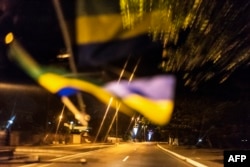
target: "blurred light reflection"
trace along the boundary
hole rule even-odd
[[[232,0],[222,1],[214,0],[210,1],[196,0],[185,1],[179,0],[170,0],[150,1],[144,0],[140,1],[126,0],[120,0],[121,14],[123,17],[124,28],[128,28],[132,29],[136,24],[139,24],[150,15],[150,23],[148,26],[149,34],[153,40],[160,40],[163,44],[164,50],[162,55],[163,59],[160,66],[164,71],[171,72],[178,72],[182,71],[191,72],[197,72],[189,76],[182,77],[186,82],[186,86],[196,87],[201,83],[209,80],[218,76],[221,78],[220,83],[226,81],[235,70],[241,66],[247,65],[250,60],[249,37],[249,23],[248,19],[250,3],[249,1],[242,1],[240,2]]]

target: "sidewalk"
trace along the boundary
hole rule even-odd
[[[224,166],[223,161],[223,150],[217,149],[210,149],[196,148],[185,146],[171,146],[167,144],[163,143],[159,143],[157,146],[162,149],[181,159],[182,159],[198,167],[222,167]]]

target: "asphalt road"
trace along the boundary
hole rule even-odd
[[[26,162],[22,163],[12,163],[4,164],[0,165],[0,166],[4,165],[10,167],[84,167],[82,166],[89,167],[191,167],[191,165],[171,155],[165,151],[157,147],[155,143],[127,143],[125,144],[120,144],[113,146],[107,146],[103,149],[99,149],[87,148],[89,146],[78,146],[50,147],[41,149],[38,151],[34,149],[27,152],[29,150],[27,149],[25,154],[29,154],[31,158],[30,160],[32,161],[32,155],[35,159],[38,155],[41,160],[37,163],[30,163]],[[20,152],[24,153],[25,150],[20,150],[16,152]],[[81,163],[81,161],[86,160],[86,163]]]

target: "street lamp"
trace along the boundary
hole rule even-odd
[[[126,136],[129,130],[131,125],[134,120],[134,115],[131,119],[131,120],[127,129],[125,135]]]
[[[133,131],[135,137],[136,137],[138,130],[138,126],[134,126]]]
[[[65,105],[64,105],[60,115],[59,118],[59,120],[57,126],[55,135],[55,139],[56,139],[59,128],[61,121],[62,120],[65,107]]]

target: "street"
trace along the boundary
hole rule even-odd
[[[17,167],[66,167],[78,167],[82,166],[91,167],[120,167],[124,166],[129,167],[177,167],[191,167],[191,165],[169,154],[157,147],[155,143],[127,143],[125,144],[119,144],[111,146],[103,146],[106,148],[98,149],[93,149],[92,152],[90,147],[95,147],[95,144],[90,145],[88,146],[84,145],[72,146],[60,146],[49,148],[43,149],[43,151],[30,150],[26,150],[26,154],[28,154],[32,157],[36,157],[39,156],[39,161],[34,163],[30,163],[26,162],[16,161],[16,163],[12,163],[0,164],[0,166]],[[17,149],[17,152],[23,152],[24,154],[25,149]],[[100,146],[97,147],[100,148]],[[83,161],[83,163],[80,162]]]

